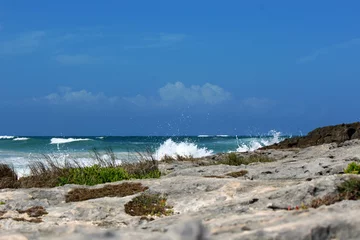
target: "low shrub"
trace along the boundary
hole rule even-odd
[[[39,223],[43,222],[41,218],[34,218],[30,219],[20,218],[9,218],[15,221],[29,222],[32,223]]]
[[[322,198],[317,198],[311,201],[310,207],[315,208],[317,208],[323,205],[327,205],[325,206],[331,205],[335,203],[343,200],[340,194],[329,194],[331,195],[327,195]]]
[[[356,200],[360,199],[360,178],[356,178],[354,177],[345,181],[341,184],[338,186],[338,190],[343,197],[348,200]]]
[[[226,177],[222,176],[216,175],[206,175],[203,177],[208,178],[220,178],[218,179],[222,178],[221,179]]]
[[[233,177],[235,178],[244,176],[249,172],[246,170],[239,170],[241,171],[233,172],[227,174],[225,175]]]
[[[130,215],[133,216],[141,216],[154,215],[158,216],[165,215],[165,216],[170,215],[173,213],[172,207],[168,206],[167,207],[166,200],[168,200],[164,197],[160,196],[160,194],[156,194],[144,193],[134,198],[129,202],[125,204],[125,212]]]
[[[122,163],[121,165],[124,169],[129,175],[130,178],[139,179],[156,178],[160,178],[161,174],[161,173],[158,167],[158,161],[157,161],[153,159],[139,159],[138,161],[130,163]]]
[[[242,165],[247,165],[251,163],[260,162],[270,162],[274,161],[274,160],[266,156],[257,155],[241,156],[240,156],[235,153],[229,153],[225,159],[219,161],[218,163],[221,164],[237,166]]]
[[[85,200],[105,197],[122,197],[135,194],[141,192],[142,192],[149,188],[144,186],[143,187],[141,183],[121,183],[123,184],[113,185],[107,185],[101,188],[87,189],[89,188],[77,188],[72,190],[65,196],[66,202],[72,202],[83,201]]]
[[[36,207],[32,207],[25,210],[19,210],[18,208],[17,212],[21,214],[26,213],[27,213],[29,217],[37,217],[42,216],[46,214],[48,214],[48,213],[45,209],[44,207],[40,206],[34,206]]]
[[[0,217],[1,217],[8,212],[4,211],[0,211]]]
[[[98,165],[94,165],[86,167],[78,168],[71,168],[61,176],[58,177],[58,184],[61,185],[69,184],[88,185],[92,185],[101,184],[109,182],[114,182],[124,180],[126,180],[130,178],[128,173],[121,167],[101,167]]]
[[[360,164],[355,163],[357,162],[353,162],[349,164],[345,170],[344,168],[344,172],[348,174],[359,174],[360,172]]]
[[[178,154],[174,157],[167,155],[165,155],[160,161],[167,163],[171,163],[174,162],[179,161],[186,162],[184,161],[192,162],[196,162],[197,160],[190,155],[188,156],[183,156]]]
[[[360,198],[360,178],[351,178],[347,180],[346,180],[340,184],[337,188],[338,192],[337,194],[333,194],[327,195],[322,198],[318,198],[313,200],[310,205],[311,207],[316,208],[317,208],[323,205],[329,205],[345,200],[359,200]]]
[[[9,164],[0,164],[0,189],[5,188],[14,188],[18,187],[18,181],[17,183],[18,177],[14,169],[13,165]]]

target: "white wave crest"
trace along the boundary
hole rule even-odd
[[[190,157],[188,156],[199,158],[197,157],[202,157],[212,155],[213,151],[206,148],[199,148],[196,144],[187,142],[183,142],[177,143],[175,142],[171,139],[167,139],[164,143],[162,143],[155,153],[153,158],[160,160],[166,156],[174,157],[175,159],[177,156]]]
[[[74,142],[83,141],[88,141],[92,139],[84,138],[52,138],[51,140],[51,144],[62,144]]]
[[[225,135],[221,134],[223,135],[215,135],[218,137],[225,137],[223,138],[229,137],[229,135]]]
[[[199,138],[203,138],[212,137],[212,135],[198,135]]]
[[[103,137],[96,137],[97,139],[101,139],[101,140],[105,138]]]
[[[11,139],[16,138],[14,136],[10,136],[4,135],[6,136],[0,136],[0,139]]]
[[[274,130],[271,130],[269,133],[270,137],[259,138],[251,139],[249,142],[241,144],[238,145],[237,152],[241,152],[254,151],[262,147],[271,145],[277,143],[278,143],[282,140],[281,137],[281,132],[278,132]]]
[[[23,137],[16,137],[18,138],[14,138],[13,141],[24,141],[29,140],[29,138]]]

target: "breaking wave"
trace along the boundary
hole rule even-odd
[[[16,137],[18,138],[14,138],[13,141],[25,141],[30,139],[31,138],[21,137]]]
[[[250,140],[250,141],[240,144],[238,144],[237,152],[241,152],[254,151],[262,147],[271,145],[277,143],[278,143],[282,140],[281,136],[281,132],[278,132],[274,130],[271,130],[269,133],[269,137],[255,138]]]
[[[52,137],[50,145],[51,144],[62,144],[74,142],[83,141],[88,141],[92,139],[84,138],[53,138]]]
[[[154,155],[154,158],[159,160],[166,156],[174,157],[175,159],[178,155],[180,156],[187,157],[191,156],[197,158],[202,157],[209,156],[213,154],[213,151],[206,148],[199,148],[196,144],[189,142],[178,142],[180,143],[175,142],[171,139],[167,139],[164,143],[162,143],[158,149],[156,151]]]
[[[0,136],[0,140],[3,139],[7,140],[5,139],[11,139],[16,138],[14,136],[10,136],[4,135],[6,136]]]

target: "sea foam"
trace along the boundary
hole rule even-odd
[[[254,151],[262,147],[271,145],[277,143],[279,143],[281,140],[281,132],[278,132],[274,130],[269,131],[269,135],[272,137],[254,138],[250,140],[250,141],[246,143],[238,144],[237,152],[241,152]]]
[[[24,141],[29,140],[29,138],[23,137],[16,137],[18,138],[14,138],[13,141]]]
[[[16,138],[14,136],[10,136],[4,135],[6,136],[0,136],[0,140],[3,139],[11,139]]]
[[[199,135],[196,137],[203,138],[212,137],[212,135]]]
[[[88,141],[92,139],[84,138],[52,138],[51,140],[51,144],[62,144],[74,142],[83,141]]]
[[[191,156],[196,158],[201,157],[208,156],[213,154],[213,151],[206,148],[199,148],[196,144],[189,142],[178,142],[180,143],[175,142],[171,139],[167,139],[164,143],[162,143],[158,149],[156,151],[154,155],[154,158],[159,160],[166,156],[169,156],[175,158],[179,155],[180,156],[187,157]]]

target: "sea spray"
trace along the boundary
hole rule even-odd
[[[154,158],[159,160],[166,156],[174,157],[175,158],[178,156],[189,157],[189,156],[197,158],[207,156],[213,155],[213,151],[208,149],[204,147],[203,148],[199,148],[195,143],[187,142],[178,142],[180,143],[175,142],[171,139],[167,139],[164,143],[161,144],[154,154]]]
[[[5,140],[16,138],[14,136],[10,136],[4,135],[6,136],[0,136],[0,140],[4,139]]]
[[[50,144],[62,144],[74,142],[83,141],[88,141],[92,139],[86,138],[53,138],[50,140]]]
[[[14,138],[13,141],[25,141],[30,139],[31,138],[23,137],[16,137],[18,138]]]
[[[279,142],[282,140],[281,137],[281,132],[278,132],[274,130],[271,130],[269,133],[270,137],[252,138],[250,138],[250,141],[246,143],[242,143],[240,144],[238,139],[237,137],[238,145],[237,152],[241,152],[254,151],[262,147],[271,145]]]

